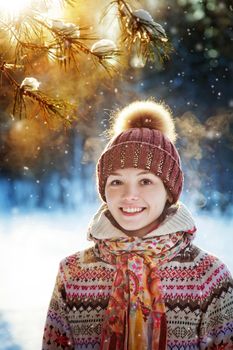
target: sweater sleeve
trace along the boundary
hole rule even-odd
[[[200,326],[200,350],[233,350],[233,282],[232,277],[226,266],[215,257],[211,257],[212,259],[211,269],[204,284],[203,296],[202,315]]]
[[[60,265],[59,272],[58,272],[54,289],[48,310],[43,337],[42,350],[55,350],[59,349],[68,350],[74,350],[74,344],[70,327],[69,322],[67,318],[66,311],[66,297],[64,279],[64,273],[62,263]]]

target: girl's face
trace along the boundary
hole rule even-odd
[[[138,230],[156,221],[162,213],[168,197],[168,195],[162,181],[159,177],[148,171],[142,169],[132,168],[127,168],[123,169],[120,169],[112,173],[107,179],[105,190],[106,201],[109,210],[114,218],[121,227],[126,230]]]

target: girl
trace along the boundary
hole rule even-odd
[[[103,203],[91,222],[88,231],[88,238],[94,242],[93,247],[68,257],[61,262],[47,317],[43,340],[43,350],[55,350],[60,349],[71,350],[160,350],[233,349],[233,280],[225,265],[215,257],[201,250],[192,243],[196,232],[195,224],[190,213],[179,200],[183,183],[183,175],[178,152],[174,144],[175,140],[174,124],[170,112],[164,105],[151,101],[139,101],[131,104],[117,114],[113,128],[115,132],[99,159],[97,165],[97,176],[98,190]]]

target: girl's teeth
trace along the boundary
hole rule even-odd
[[[126,209],[122,208],[123,211],[126,212],[132,213],[136,212],[140,212],[144,209],[143,208],[139,208],[135,209],[137,208],[132,208]]]

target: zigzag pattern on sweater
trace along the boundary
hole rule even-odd
[[[167,349],[174,350],[228,350],[233,349],[233,283],[227,268],[216,258],[191,245],[176,258],[160,267],[160,274],[164,291],[168,331],[168,342]],[[43,350],[81,350],[99,349],[101,330],[104,317],[104,312],[107,306],[113,282],[115,269],[106,263],[97,259],[91,249],[75,254],[62,261],[56,284],[50,305],[46,323],[46,327],[44,335]]]

